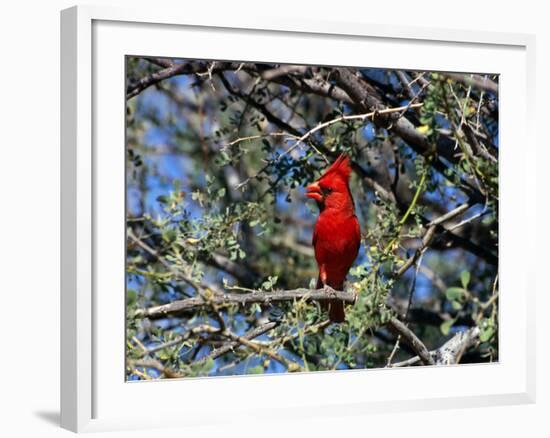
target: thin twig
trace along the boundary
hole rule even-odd
[[[193,365],[202,364],[211,359],[215,359],[233,350],[238,347],[239,343],[236,341],[232,341],[227,343],[226,343],[220,347],[213,350],[205,356],[198,360],[193,363]],[[277,326],[279,324],[276,322],[270,322],[254,328],[245,333],[242,337],[246,339],[251,340],[268,332]]]
[[[409,314],[413,299],[416,286],[419,269],[422,264],[422,259],[425,252],[427,248],[424,248],[421,252],[415,267],[414,274],[409,291],[406,310],[403,319],[404,324],[408,326],[408,320]],[[387,367],[391,366],[392,361],[399,348],[400,343],[401,339],[401,334],[398,334],[394,347],[387,360]]]
[[[140,356],[144,357],[152,355],[157,352],[166,348],[168,348],[186,341],[192,335],[203,333],[208,333],[212,334],[217,333],[221,331],[220,329],[206,324],[202,324],[188,330],[184,335],[179,336],[174,339],[158,345],[154,347],[144,349]]]
[[[446,76],[450,78],[461,82],[469,86],[472,86],[481,90],[495,94],[498,94],[498,84],[493,81],[486,76],[484,77],[477,75],[471,74],[449,73],[445,73]]]
[[[426,347],[420,339],[402,322],[393,316],[388,322],[388,326],[399,335],[401,335],[402,339],[415,351],[425,365],[435,365],[435,361],[434,361]]]
[[[283,356],[279,354],[262,344],[260,344],[250,340],[243,336],[239,336],[229,331],[224,331],[222,335],[249,348],[259,355],[265,355],[273,359],[282,364],[286,367],[289,372],[304,371],[304,369],[298,364],[289,360]]]
[[[306,139],[316,132],[327,127],[339,122],[351,120],[359,120],[363,121],[369,118],[373,119],[375,116],[405,111],[411,108],[418,108],[424,105],[422,103],[418,103],[416,104],[408,105],[392,108],[388,108],[357,115],[344,115],[319,124],[315,127],[306,132],[303,136],[301,136],[293,146],[279,156],[278,160],[290,152]]]
[[[379,110],[357,115],[344,115],[319,124],[305,133],[301,136],[287,134],[289,138],[294,139],[296,142],[289,148],[278,156],[275,162],[279,162],[282,158],[290,153],[304,142],[309,137],[316,132],[334,124],[344,121],[353,120],[361,120],[363,121],[368,118],[372,118],[378,115],[388,114],[398,112],[412,108],[422,107],[423,103],[415,104]],[[242,182],[238,184],[235,188],[238,189],[242,188],[252,180],[256,178],[268,168],[273,163],[268,163],[255,174],[247,178]],[[313,145],[310,146],[328,163],[329,162],[325,155]],[[273,134],[264,134],[267,135],[280,136],[280,133],[275,133]],[[238,138],[229,144],[233,144],[239,140]],[[258,136],[257,138],[262,138]]]
[[[420,255],[422,250],[428,247],[435,236],[435,232],[438,226],[440,226],[445,222],[452,219],[466,211],[473,204],[466,203],[459,206],[445,214],[433,220],[426,225],[427,229],[422,238],[422,243],[420,248],[415,253],[415,254],[408,258],[405,262],[394,275],[396,277],[400,277],[413,265]],[[444,232],[449,231],[445,229]]]
[[[157,370],[163,374],[168,378],[180,378],[185,377],[185,374],[176,371],[169,367],[164,366],[161,362],[155,359],[144,359],[140,360],[129,360],[127,364],[129,368],[152,368]]]

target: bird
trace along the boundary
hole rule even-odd
[[[319,210],[319,214],[313,230],[312,243],[319,272],[317,284],[317,289],[323,288],[327,285],[336,290],[343,290],[344,282],[347,275],[357,256],[361,242],[361,232],[359,222],[355,214],[354,201],[349,186],[349,181],[352,170],[349,157],[342,153],[318,180],[306,186],[306,196],[316,201]],[[339,323],[345,321],[344,301],[333,299],[323,303],[323,308],[328,309],[329,321]]]

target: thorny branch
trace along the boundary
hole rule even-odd
[[[135,318],[148,318],[152,319],[165,318],[169,316],[178,315],[209,305],[223,306],[230,305],[268,304],[276,302],[302,300],[311,300],[318,301],[330,299],[338,299],[348,303],[353,303],[356,298],[355,294],[351,292],[339,291],[333,289],[328,286],[322,289],[312,289],[300,288],[292,290],[280,290],[271,292],[256,290],[245,293],[236,293],[210,294],[208,300],[202,296],[198,296],[172,302],[168,304],[137,310],[134,315]]]
[[[298,364],[286,358],[264,344],[253,341],[253,339],[268,332],[277,326],[277,322],[270,322],[252,329],[242,336],[240,336],[227,329],[219,329],[205,324],[194,327],[188,331],[188,334],[192,333],[197,334],[203,333],[214,334],[226,339],[229,341],[221,347],[213,350],[208,354],[195,362],[191,365],[199,366],[224,354],[240,346],[247,347],[255,353],[261,355],[265,355],[282,364],[291,372],[296,371],[303,371],[303,368]],[[147,350],[142,353],[143,359],[136,359],[128,361],[128,366],[132,368],[152,368],[156,369],[170,378],[176,378],[185,377],[186,373],[183,373],[164,366],[161,362],[153,358],[147,359],[146,357],[151,355],[158,351],[184,342],[189,336],[181,336],[171,341]]]

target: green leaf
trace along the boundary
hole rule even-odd
[[[462,304],[460,302],[456,301],[453,300],[451,303],[452,307],[454,310],[458,310],[462,309]]]
[[[465,293],[464,289],[463,288],[455,287],[451,287],[446,290],[446,296],[448,300],[452,301],[457,300],[463,297]]]
[[[469,271],[462,271],[460,275],[462,285],[464,289],[467,289],[468,285],[470,281],[471,276]]]
[[[440,330],[442,334],[446,336],[449,334],[450,330],[456,321],[456,319],[451,319],[443,322],[440,326]]]
[[[258,303],[254,303],[249,307],[250,313],[254,314],[255,313],[261,313],[262,311],[261,307]]]
[[[136,291],[132,289],[128,289],[126,295],[127,306],[131,306],[135,304],[137,300],[137,293]]]
[[[162,230],[162,237],[164,241],[168,242],[172,242],[176,240],[177,236],[177,231],[173,229]]]
[[[496,328],[492,320],[488,319],[486,319],[482,322],[481,326],[480,341],[482,342],[486,342],[490,340],[494,335],[496,332]]]
[[[264,367],[261,365],[257,365],[259,366],[252,367],[247,369],[247,372],[250,374],[263,374],[264,372]]]
[[[169,201],[168,197],[164,195],[161,195],[156,198],[157,202],[164,204],[167,204]]]
[[[205,373],[207,373],[211,371],[213,369],[214,365],[214,360],[211,358],[209,358],[204,364],[201,371]]]
[[[164,350],[160,350],[157,354],[157,357],[161,360],[169,360],[171,357],[170,351],[166,349],[162,349]]]
[[[428,134],[429,130],[430,132],[430,127],[427,125],[421,125],[423,126],[418,126],[416,129],[419,133],[424,134]]]
[[[266,290],[269,290],[273,288],[273,287],[276,283],[278,279],[278,277],[276,276],[269,276],[267,280],[262,283],[262,288]]]
[[[494,328],[490,327],[482,330],[480,334],[480,341],[482,342],[486,342],[490,340],[495,332]]]

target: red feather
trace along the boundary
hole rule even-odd
[[[342,154],[318,180],[307,187],[307,196],[317,201],[320,211],[313,233],[313,244],[315,252],[315,256],[319,269],[318,288],[328,285],[337,290],[342,290],[346,276],[357,256],[361,241],[360,226],[354,211],[354,203],[349,187],[349,179],[352,170],[348,156]],[[334,322],[342,322],[345,318],[343,302],[338,300],[329,300],[328,307],[330,320]]]

